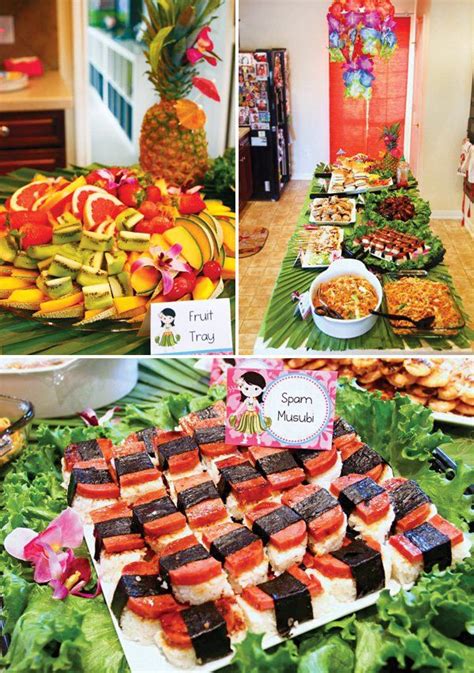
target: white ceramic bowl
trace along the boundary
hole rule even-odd
[[[346,320],[336,319],[317,315],[314,309],[314,305],[313,301],[318,291],[320,284],[328,281],[336,277],[346,275],[359,276],[367,280],[372,286],[376,292],[378,300],[375,310],[379,310],[382,301],[383,293],[382,287],[377,277],[367,269],[365,265],[359,260],[345,259],[338,259],[331,264],[326,271],[317,276],[310,287],[310,295],[312,315],[315,324],[320,331],[330,336],[345,339],[355,338],[366,333],[373,327],[379,316],[370,315],[363,318]]]
[[[3,393],[31,401],[34,405],[36,418],[50,418],[72,416],[88,407],[96,409],[113,403],[129,393],[138,381],[138,361],[134,358],[117,359],[113,358],[71,358],[58,356],[54,358],[50,357],[32,359],[15,357],[3,358],[0,364],[0,387]],[[11,368],[18,362],[22,368]],[[30,362],[32,368],[27,368]]]

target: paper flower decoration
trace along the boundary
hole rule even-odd
[[[396,25],[393,18],[395,11],[390,0],[337,0],[331,4],[327,17],[329,34],[329,49],[331,61],[344,63],[343,70],[343,77],[345,88],[345,96],[349,97],[370,99],[372,94],[372,86],[375,76],[373,72],[375,55],[387,59],[393,55],[397,45],[397,39],[394,30]]]

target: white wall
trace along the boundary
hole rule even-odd
[[[430,202],[433,210],[445,215],[460,211],[462,202],[462,178],[456,175],[461,143],[466,133],[469,112],[472,81],[474,0],[432,0],[428,16],[428,31],[426,59],[424,108],[422,129],[423,133],[420,172],[420,185],[422,193]]]
[[[240,51],[262,48],[286,47],[289,53],[290,73],[290,86],[293,133],[293,179],[303,179],[311,177],[317,160],[329,160],[329,101],[328,97],[329,79],[327,48],[327,25],[326,21],[327,3],[313,0],[287,0],[283,2],[263,0],[240,0]]]

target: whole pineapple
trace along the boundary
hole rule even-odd
[[[396,174],[397,170],[402,154],[398,146],[400,133],[400,122],[397,122],[389,126],[384,127],[381,137],[385,145],[386,149],[381,162],[381,169],[392,172],[392,175]]]
[[[208,25],[213,19],[212,13],[221,5],[221,0],[144,0],[149,14],[145,17],[146,27],[144,39],[147,46],[146,56],[149,66],[148,77],[160,96],[160,102],[155,104],[146,112],[142,125],[140,139],[140,163],[143,170],[176,186],[187,187],[202,181],[208,169],[208,145],[204,127],[205,114],[190,101],[184,101],[194,85],[218,101],[218,94],[213,92],[212,83],[198,77],[197,63],[203,58],[214,65],[217,63],[215,54],[206,45],[213,47],[212,42],[201,39],[202,33],[207,39]],[[184,102],[195,112],[183,116]],[[207,84],[211,86],[211,94],[201,88]]]

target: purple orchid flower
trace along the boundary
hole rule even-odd
[[[369,28],[373,28],[379,30],[381,26],[381,19],[379,13],[376,11],[370,11],[365,13],[364,22],[365,26]]]
[[[364,56],[360,56],[357,60],[357,67],[362,70],[366,72],[371,73],[372,72],[374,68],[374,64],[373,59],[365,55]]]
[[[342,29],[341,23],[333,16],[331,14],[327,14],[327,19],[330,33],[331,32],[335,32],[340,33]]]
[[[347,26],[351,28],[357,26],[361,20],[362,16],[360,13],[353,11],[349,11],[345,16],[345,22]]]

